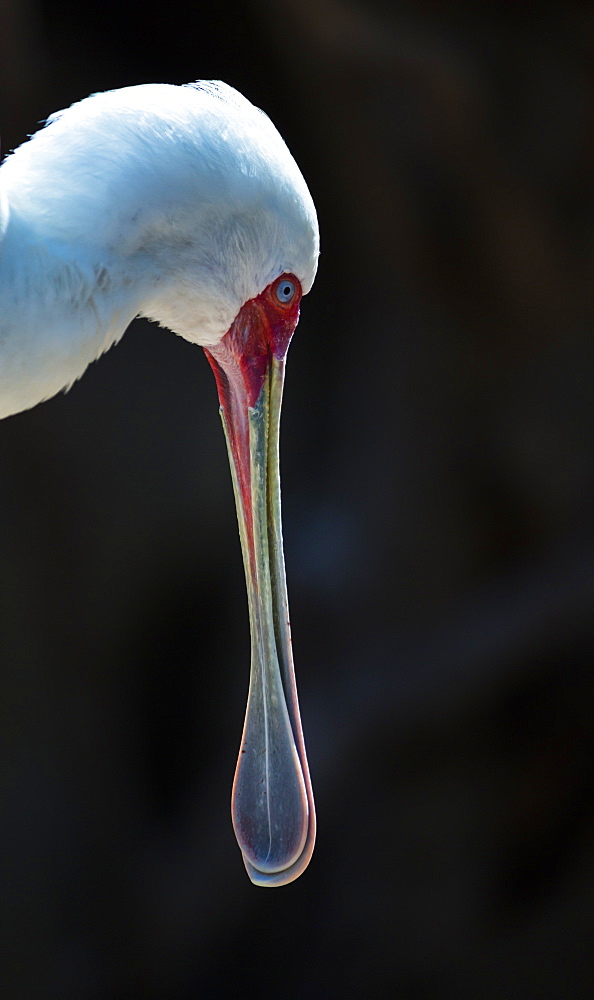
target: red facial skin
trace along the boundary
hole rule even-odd
[[[291,338],[298,321],[302,291],[300,281],[293,274],[283,274],[268,286],[260,295],[244,304],[227,333],[216,347],[203,349],[215,375],[220,404],[224,412],[249,535],[252,522],[249,449],[248,410],[256,405],[266,378],[272,358],[282,362],[286,355]],[[295,286],[295,294],[288,304],[281,303],[276,296],[277,288],[289,279]]]

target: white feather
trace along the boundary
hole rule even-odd
[[[285,271],[295,273],[307,293],[315,276],[319,245],[315,207],[297,165],[271,121],[230,86],[210,82],[180,87],[152,83],[94,95],[49,118],[47,125],[5,160],[0,169],[0,417],[25,409],[71,385],[92,361],[118,340],[136,314],[153,319],[191,341],[208,347],[220,342],[242,305]]]

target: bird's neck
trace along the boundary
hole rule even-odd
[[[26,409],[68,387],[82,375],[88,365],[119,339],[132,319],[139,312],[137,282],[115,265],[109,254],[94,257],[87,249],[67,244],[49,232],[45,233],[38,219],[32,225],[24,213],[13,212],[4,204],[3,230],[0,236],[0,417]]]

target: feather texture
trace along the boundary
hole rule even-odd
[[[155,320],[191,341],[208,347],[218,344],[242,306],[283,272],[293,272],[308,292],[315,276],[319,244],[315,209],[302,175],[278,132],[267,116],[225,83],[206,82],[180,87],[162,84],[142,85],[94,95],[49,118],[46,126],[9,156],[0,167],[0,417],[25,409],[71,385],[92,361],[118,340],[136,314]]]

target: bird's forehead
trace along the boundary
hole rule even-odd
[[[16,186],[20,175],[42,171],[43,215],[48,219],[109,241],[136,243],[145,239],[142,225],[162,237],[168,228],[176,233],[176,243],[192,244],[205,236],[200,220],[219,221],[219,227],[234,228],[237,242],[260,224],[263,230],[261,243],[267,240],[267,254],[256,255],[254,279],[266,284],[285,269],[296,273],[307,293],[315,276],[319,243],[317,219],[313,202],[298,166],[271,120],[234,89],[219,82],[204,82],[180,87],[166,84],[147,84],[96,94],[51,117],[47,126],[13,155]],[[262,290],[263,284],[249,289],[254,295]],[[112,212],[105,212],[105,204],[113,206]],[[70,184],[62,184],[65,172]]]

